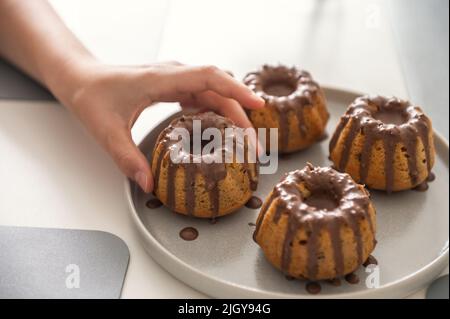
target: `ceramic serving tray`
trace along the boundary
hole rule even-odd
[[[133,182],[126,180],[125,189],[133,221],[147,251],[158,263],[174,276],[194,288],[212,297],[231,298],[385,298],[404,297],[422,287],[437,276],[448,263],[449,211],[449,189],[448,144],[439,134],[435,134],[437,158],[433,171],[437,177],[426,192],[408,191],[387,195],[383,192],[371,191],[373,201],[377,210],[377,246],[372,255],[378,260],[378,267],[360,268],[356,273],[360,279],[359,284],[351,284],[343,280],[340,286],[334,286],[328,283],[321,283],[321,293],[313,295],[305,290],[306,281],[287,280],[284,275],[267,262],[260,248],[252,239],[254,226],[259,210],[245,207],[230,215],[220,218],[213,224],[208,220],[202,220],[176,214],[163,206],[152,210],[145,205],[153,195],[143,193]],[[328,139],[314,145],[308,149],[279,159],[278,171],[272,175],[261,175],[256,195],[264,200],[284,173],[304,167],[308,161],[317,166],[329,166],[328,153],[329,140],[340,117],[349,105],[359,94],[335,89],[325,89],[331,116],[327,127]],[[139,145],[142,151],[150,157],[158,134],[174,116],[155,126]],[[199,231],[198,239],[191,241],[183,240],[179,234],[184,227],[193,227]]]

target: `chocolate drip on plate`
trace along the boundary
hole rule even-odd
[[[245,206],[252,209],[257,209],[261,207],[262,205],[262,201],[259,197],[253,196],[246,202]]]
[[[306,289],[308,293],[313,294],[319,294],[321,291],[321,287],[320,283],[316,282],[310,282],[306,284]]]
[[[425,181],[419,184],[414,188],[412,189],[419,192],[423,192],[427,190],[428,190],[429,186],[427,181]]]
[[[358,284],[360,280],[358,276],[359,275],[353,274],[355,273],[350,273],[345,276],[345,279],[348,283],[353,284]]]
[[[185,227],[180,231],[179,235],[183,240],[190,241],[196,240],[199,234],[197,230],[193,227]]]
[[[436,177],[434,173],[432,172],[430,172],[426,180],[419,184],[414,188],[415,191],[419,191],[422,192],[428,190],[429,186],[429,183],[434,181]]]
[[[149,199],[146,203],[146,206],[151,209],[154,209],[159,207],[163,205],[163,204],[160,200],[156,198],[151,198],[153,199]]]

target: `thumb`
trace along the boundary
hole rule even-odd
[[[144,192],[148,193],[153,190],[153,179],[149,164],[144,154],[140,151],[132,140],[130,131],[124,128],[120,129],[115,128],[108,136],[106,140],[106,148],[108,152],[112,157],[119,168],[125,175],[132,179],[141,187]]]

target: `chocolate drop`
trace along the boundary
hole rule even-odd
[[[247,202],[245,205],[247,208],[256,209],[260,208],[262,205],[262,201],[259,197],[253,196],[252,196]]]
[[[366,267],[370,265],[378,265],[378,261],[377,260],[374,256],[370,255],[369,256],[365,262],[363,264],[364,267]]]
[[[156,198],[151,198],[153,199],[149,199],[146,203],[146,206],[151,209],[154,209],[159,207],[163,205],[161,201],[160,200]]]
[[[352,273],[345,275],[345,279],[348,283],[353,284],[358,284],[360,280],[358,276],[356,274]]]
[[[429,186],[427,181],[425,181],[419,184],[415,187],[414,186],[413,190],[421,192],[423,192],[427,190],[428,190]]]
[[[192,227],[185,227],[180,231],[179,235],[182,239],[187,241],[191,241],[195,240],[198,236],[199,235],[198,230]]]
[[[313,294],[317,294],[321,292],[321,287],[320,283],[316,282],[310,282],[306,284],[306,289],[308,293]]]

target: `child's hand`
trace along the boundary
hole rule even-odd
[[[153,180],[148,161],[132,141],[130,129],[142,110],[154,102],[180,102],[182,106],[191,106],[211,109],[231,119],[239,126],[246,128],[252,126],[241,106],[248,108],[258,108],[264,106],[264,101],[255,95],[245,86],[223,71],[211,66],[190,67],[174,62],[138,67],[118,67],[98,65],[89,68],[89,77],[83,80],[81,85],[64,102],[75,113],[103,147],[112,157],[123,173],[137,182],[145,192],[150,192],[153,187]]]

